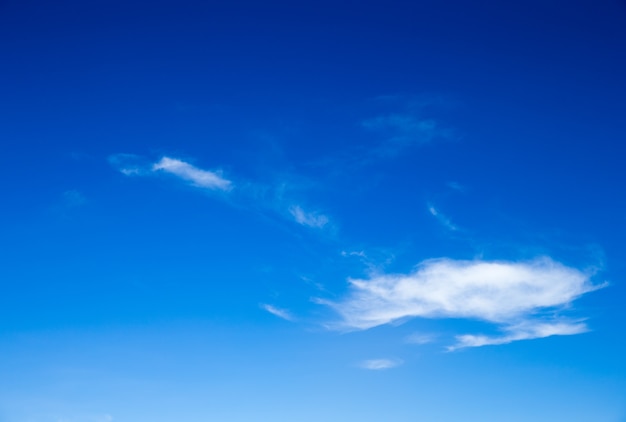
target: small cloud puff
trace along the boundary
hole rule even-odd
[[[304,225],[309,227],[320,228],[324,227],[329,221],[328,217],[324,215],[313,212],[307,212],[303,210],[300,206],[294,205],[289,208],[289,212],[297,223]]]
[[[540,311],[554,311],[565,308],[578,297],[604,286],[591,285],[588,275],[576,269],[565,266],[546,257],[527,262],[485,261],[460,261],[449,259],[436,259],[424,261],[410,274],[374,274],[368,279],[349,279],[351,292],[340,302],[320,301],[336,310],[341,316],[340,328],[352,330],[363,330],[412,318],[464,318],[490,322],[502,328],[505,333],[503,337],[491,337],[472,335],[458,336],[456,348],[509,343],[513,341],[557,335],[577,334],[586,331],[586,324],[560,319],[548,319],[537,316]]]
[[[397,359],[373,359],[369,360],[365,360],[359,363],[359,367],[370,370],[379,370],[390,369],[401,365],[404,361]]]

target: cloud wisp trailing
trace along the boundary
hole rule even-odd
[[[428,204],[428,209],[431,215],[435,217],[441,224],[449,230],[451,231],[455,231],[459,230],[457,225],[456,227],[456,225],[452,223],[450,219],[444,215],[432,205]]]
[[[581,321],[556,320],[552,321],[537,321],[527,320],[515,325],[509,326],[504,328],[504,335],[498,336],[492,336],[468,334],[456,336],[457,344],[447,347],[450,351],[466,347],[478,347],[488,345],[498,345],[512,343],[510,342],[521,340],[537,339],[557,335],[571,335],[580,334],[588,331],[588,327]]]
[[[432,119],[423,118],[410,114],[392,113],[365,120],[361,122],[361,126],[368,131],[379,133],[385,137],[386,141],[378,147],[378,153],[382,155],[394,156],[405,148],[414,145],[426,144],[438,139],[451,139],[455,136],[452,130],[442,127],[440,123]]]
[[[298,205],[294,205],[289,208],[289,212],[294,219],[297,223],[305,226],[317,228],[323,228],[329,221],[328,217],[322,214],[317,213],[313,212],[308,212],[304,210]]]
[[[412,318],[457,318],[477,320],[492,323],[505,333],[501,336],[492,337],[472,334],[457,336],[457,343],[449,349],[507,343],[520,340],[581,333],[587,330],[586,325],[578,320],[574,321],[558,317],[545,316],[568,307],[574,300],[587,293],[602,287],[591,283],[588,274],[545,257],[525,262],[437,259],[424,261],[410,274],[374,274],[368,279],[350,279],[350,292],[346,298],[337,302],[323,302],[336,310],[343,319],[336,327],[347,330],[363,330]]]
[[[224,178],[221,174],[221,172],[217,172],[201,169],[181,160],[168,157],[164,157],[159,161],[151,166],[153,171],[163,171],[178,177],[186,181],[191,182],[194,186],[207,189],[227,191],[231,189],[233,184],[230,180]]]
[[[360,361],[359,365],[362,369],[373,370],[381,370],[390,369],[402,365],[403,361],[396,359],[372,359],[368,360]]]
[[[288,311],[284,309],[279,308],[269,304],[260,304],[261,308],[273,315],[282,319],[289,321],[294,321],[295,319],[293,315]]]
[[[326,228],[330,221],[329,217],[323,214],[306,210],[299,205],[293,205],[293,201],[284,197],[285,182],[275,186],[266,186],[247,181],[239,181],[236,186],[234,181],[226,178],[220,170],[205,170],[180,159],[164,156],[156,162],[151,163],[143,157],[132,154],[115,154],[108,158],[110,164],[121,173],[130,177],[138,176],[147,177],[163,173],[177,178],[196,188],[208,191],[219,191],[227,193],[231,203],[259,210],[270,211],[290,220],[300,225],[316,229]]]

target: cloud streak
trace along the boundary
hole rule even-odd
[[[369,370],[382,370],[389,369],[402,365],[403,361],[396,359],[373,359],[369,360],[365,360],[359,363],[359,367]]]
[[[152,171],[163,171],[178,177],[186,181],[191,182],[193,186],[214,190],[218,190],[227,191],[232,189],[232,182],[224,178],[220,173],[201,169],[181,160],[168,157],[164,157],[152,166]]]
[[[457,343],[447,348],[450,351],[466,347],[478,347],[488,345],[498,345],[510,343],[514,341],[535,339],[548,337],[558,335],[572,335],[584,333],[588,331],[588,327],[583,323],[579,321],[558,320],[549,322],[535,321],[527,321],[505,328],[505,334],[501,336],[474,335],[470,334],[456,336]]]
[[[375,132],[385,136],[386,142],[378,148],[378,153],[391,156],[395,155],[405,148],[412,145],[426,144],[438,139],[451,139],[455,137],[454,132],[447,128],[442,127],[440,123],[432,119],[422,118],[410,114],[392,113],[365,120],[361,122],[361,126],[368,131]]]
[[[295,318],[293,316],[290,312],[284,309],[278,308],[272,305],[268,304],[261,304],[261,308],[273,315],[285,320],[290,321],[294,321]]]
[[[428,207],[430,214],[434,216],[441,224],[449,230],[452,231],[457,231],[458,227],[454,224],[451,221],[451,220],[444,215],[433,206],[429,204]]]
[[[544,315],[566,309],[576,298],[604,286],[591,285],[589,275],[545,257],[525,262],[437,259],[424,261],[410,274],[374,274],[368,279],[349,279],[350,293],[340,302],[324,302],[340,314],[341,320],[337,328],[349,330],[363,330],[412,318],[459,318],[485,321],[496,325],[506,333],[501,338],[470,334],[457,337],[457,348],[509,343],[513,341],[559,335],[577,334],[586,331],[586,325],[578,320],[574,322]]]
[[[204,190],[227,192],[231,204],[275,213],[300,225],[316,229],[326,228],[330,222],[329,217],[318,212],[306,210],[289,199],[284,197],[285,183],[281,183],[275,186],[263,185],[248,181],[239,181],[235,194],[235,183],[223,175],[221,171],[213,171],[200,168],[180,159],[164,156],[156,162],[150,162],[138,155],[130,154],[115,154],[108,157],[109,163],[119,172],[129,177],[148,177],[163,173],[178,178],[194,187]]]
[[[328,217],[322,214],[317,213],[313,212],[307,212],[303,210],[300,206],[296,205],[289,208],[289,212],[297,223],[306,226],[316,228],[323,228],[329,221]]]

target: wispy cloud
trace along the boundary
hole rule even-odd
[[[274,315],[282,319],[289,321],[294,321],[294,316],[288,311],[284,309],[279,308],[269,304],[261,304],[261,308]]]
[[[457,182],[453,181],[451,181],[446,184],[450,189],[460,192],[464,192],[466,191],[466,187]]]
[[[337,302],[322,302],[332,307],[341,315],[342,319],[337,328],[352,330],[362,330],[411,318],[460,318],[480,320],[492,323],[504,330],[506,336],[496,338],[472,335],[459,336],[455,348],[507,343],[512,341],[556,335],[581,333],[585,330],[585,324],[579,321],[572,322],[562,318],[541,316],[540,312],[556,312],[569,306],[576,298],[604,286],[590,283],[590,275],[545,257],[531,261],[521,262],[438,259],[424,261],[410,274],[374,274],[368,279],[350,279],[350,292],[344,300]]]
[[[404,361],[397,359],[373,359],[369,360],[365,360],[359,363],[359,367],[370,370],[381,370],[390,369],[401,365]]]
[[[116,169],[123,174],[127,176],[139,176],[151,173],[149,163],[146,163],[144,158],[135,154],[120,153],[109,156],[108,159],[109,163]]]
[[[428,203],[428,209],[431,215],[433,215],[443,226],[452,231],[457,231],[458,227],[454,224],[451,221],[451,220],[444,215],[432,205]]]
[[[83,194],[76,190],[68,190],[63,193],[63,202],[66,207],[71,208],[77,207],[85,204],[86,200]]]
[[[528,320],[515,325],[504,328],[505,334],[500,336],[475,335],[469,334],[456,336],[457,343],[447,348],[450,351],[466,347],[476,347],[488,345],[498,345],[510,343],[514,341],[535,339],[558,335],[572,335],[584,333],[588,331],[588,327],[583,322],[577,321],[560,320],[554,321],[538,321]]]
[[[417,333],[413,333],[405,338],[406,343],[423,345],[431,343],[435,341],[437,336],[433,334]]]
[[[304,226],[320,229],[329,226],[330,220],[328,216],[318,212],[306,210],[301,206],[294,204],[293,199],[286,194],[288,184],[284,181],[273,185],[265,185],[250,181],[240,180],[237,184],[236,193],[230,193],[235,188],[235,183],[224,176],[220,170],[210,170],[202,169],[180,159],[164,156],[155,162],[149,162],[143,157],[132,154],[115,154],[108,157],[109,163],[122,174],[131,177],[136,176],[149,177],[161,173],[165,173],[178,178],[198,188],[205,190],[229,192],[229,200],[232,205],[274,213]]]
[[[429,143],[437,139],[450,139],[454,138],[454,132],[450,129],[443,127],[436,120],[432,119],[424,118],[410,114],[388,114],[365,120],[361,122],[362,127],[368,130],[380,133],[387,141],[379,146],[378,153],[392,156],[408,146]]]
[[[314,212],[307,212],[303,210],[300,206],[294,205],[289,208],[289,212],[297,223],[307,226],[317,228],[321,228],[328,224],[329,220],[327,216]]]
[[[152,166],[152,171],[163,171],[176,176],[186,181],[191,182],[193,186],[215,190],[220,190],[227,191],[232,189],[232,182],[222,176],[220,172],[205,170],[198,168],[188,163],[178,159],[168,157],[164,157]]]

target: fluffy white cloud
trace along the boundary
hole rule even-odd
[[[274,315],[285,320],[289,321],[293,321],[294,319],[293,315],[288,311],[284,309],[278,308],[272,305],[268,304],[261,304],[261,308]]]
[[[164,171],[174,175],[184,180],[191,182],[194,186],[216,190],[230,190],[232,187],[232,181],[225,179],[220,173],[200,169],[186,162],[177,159],[164,157],[158,162],[152,165],[152,171]]]
[[[322,214],[315,213],[309,212],[304,211],[300,206],[296,205],[289,208],[289,211],[297,223],[307,226],[311,227],[320,228],[324,227],[329,221],[328,217]]]
[[[478,260],[462,261],[447,259],[436,259],[424,261],[410,274],[374,274],[368,279],[349,279],[351,291],[343,301],[326,303],[335,309],[342,317],[341,328],[362,330],[414,317],[433,318],[463,318],[480,320],[494,323],[506,330],[505,336],[496,338],[470,335],[458,336],[456,348],[492,344],[502,344],[517,340],[544,337],[552,335],[576,334],[587,330],[583,323],[540,319],[535,316],[538,311],[557,310],[565,307],[581,295],[601,287],[592,285],[588,274],[573,268],[567,267],[546,257],[527,262],[485,261]]]
[[[364,369],[373,370],[381,370],[393,368],[398,366],[404,363],[400,360],[396,359],[373,359],[369,360],[365,360],[360,362],[359,366]]]

